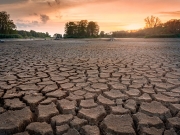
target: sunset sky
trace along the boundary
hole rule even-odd
[[[102,30],[106,32],[122,30],[126,30],[143,28],[145,24],[144,23],[144,18],[151,15],[158,16],[163,23],[171,19],[180,19],[180,0],[0,0],[0,11],[7,11],[11,15],[11,19],[13,19],[16,25],[18,30],[33,30],[41,32],[48,32],[52,35],[55,33],[59,33],[64,34],[64,26],[66,22],[71,21],[78,21],[83,20],[94,21],[98,23],[100,27],[100,31]]]

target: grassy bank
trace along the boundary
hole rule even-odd
[[[17,34],[0,34],[0,38],[4,39],[7,38],[23,38],[21,35]]]

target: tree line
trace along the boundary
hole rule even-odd
[[[23,38],[34,38],[32,37],[38,38],[42,38],[51,37],[48,32],[45,33],[41,32],[37,32],[33,30],[27,31],[21,30],[17,30],[17,34],[21,35]]]
[[[13,20],[10,19],[10,15],[6,13],[8,12],[3,11],[1,12],[0,13],[0,38],[43,38],[50,37],[49,33],[47,32],[45,33],[41,32],[37,32],[33,30],[28,31],[20,30],[16,30],[16,26],[13,21]]]
[[[99,25],[95,22],[92,21],[88,22],[87,20],[83,20],[75,22],[71,21],[66,23],[65,26],[65,31],[64,38],[90,38],[103,37],[101,38],[112,37],[118,38],[127,37],[180,37],[180,19],[172,19],[164,23],[162,23],[160,19],[157,17],[153,16],[149,16],[144,19],[145,23],[145,28],[139,30],[123,31],[114,31],[110,33],[106,33],[102,30],[99,34]],[[16,30],[16,26],[13,21],[13,20],[10,19],[10,15],[7,12],[4,11],[0,12],[0,38],[34,38],[32,37],[39,38],[43,38],[50,37],[49,33],[37,32],[33,30],[29,31],[20,30]]]
[[[146,37],[163,38],[172,37],[170,38],[176,37],[180,37],[180,19],[172,19],[164,23],[162,23],[160,19],[158,17],[152,16],[150,16],[144,19],[145,23],[145,28],[143,29],[133,31],[116,31],[112,32],[112,36],[117,38],[126,37]],[[104,35],[107,36],[109,35]]]
[[[67,38],[93,38],[98,37],[99,31],[99,25],[95,22],[91,21],[89,22],[86,20],[80,20],[82,21],[75,22],[71,21],[66,23],[65,26],[65,32],[64,37]]]
[[[118,38],[138,37],[145,38],[143,37],[166,38],[170,37],[172,38],[176,37],[180,37],[180,19],[172,19],[164,23],[161,22],[160,18],[153,16],[149,16],[144,19],[145,23],[145,27],[143,29],[126,31],[114,31],[110,33],[106,33],[103,31],[102,30],[99,34],[99,27],[97,23],[95,22],[89,22],[86,20],[82,20],[78,22],[67,22],[65,25],[65,33],[64,37],[69,38],[85,38],[94,37],[109,38],[113,37]]]

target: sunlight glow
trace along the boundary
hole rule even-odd
[[[137,30],[141,28],[143,28],[143,26],[139,24],[129,24],[131,25],[127,25],[125,29],[128,30]]]
[[[149,16],[153,15],[160,18],[163,23],[171,19],[179,19],[180,15],[179,10],[180,0],[146,0],[139,2],[139,0],[110,0],[112,1],[106,0],[73,0],[0,0],[0,7],[1,11],[7,11],[8,14],[10,14],[11,18],[17,26],[17,29],[26,30],[34,30],[44,32],[48,32],[52,35],[55,33],[64,33],[64,27],[66,22],[73,21],[77,21],[84,20],[93,21],[98,23],[100,27],[100,31],[110,32],[111,31],[120,31],[124,30],[127,31],[134,30],[143,29],[145,25],[144,19]],[[42,22],[41,15],[49,17],[49,19],[44,23]]]

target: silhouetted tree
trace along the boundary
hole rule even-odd
[[[24,38],[32,37],[39,38],[43,38],[50,37],[49,33],[48,32],[44,33],[40,32],[37,32],[33,30],[29,31],[31,32],[22,30],[17,30],[17,33],[23,37]]]
[[[10,15],[6,13],[8,12],[3,11],[1,12],[0,13],[0,33],[3,34],[10,34],[14,33],[14,31],[16,27],[16,26],[13,21],[14,20],[10,20]]]
[[[67,22],[65,25],[65,37],[72,38],[77,37],[78,30],[77,29],[77,24],[74,22]]]
[[[78,38],[93,37],[97,37],[99,32],[99,27],[97,23],[92,21],[90,22],[89,22],[86,20],[82,20],[78,22],[67,22],[65,25],[65,32],[64,37],[69,38]]]
[[[116,32],[112,32],[112,36],[115,37],[127,37],[125,36],[129,33],[126,31],[114,31]]]
[[[153,28],[157,27],[161,25],[161,20],[157,17],[151,16],[149,17],[148,15],[148,17],[144,19],[144,20],[146,24],[146,26],[144,27],[149,28]]]
[[[99,32],[99,27],[97,23],[92,21],[90,21],[87,26],[87,33],[88,37],[97,37]]]
[[[100,37],[104,37],[105,36],[105,32],[103,31],[100,32]]]
[[[46,37],[51,37],[47,31],[46,34],[45,32]]]
[[[17,31],[18,34],[25,38],[28,37],[27,34],[27,32],[23,30],[21,30]]]
[[[86,20],[80,20],[82,21],[78,22],[77,26],[78,30],[78,37],[83,37],[81,38],[87,37],[87,29],[88,21]]]
[[[34,37],[38,37],[36,32],[34,30],[30,30],[30,32],[33,38]]]
[[[164,26],[166,29],[167,33],[168,33],[171,34],[169,33],[174,34],[180,34],[180,18],[179,20],[175,19],[171,19],[173,20],[170,20],[164,24]]]

